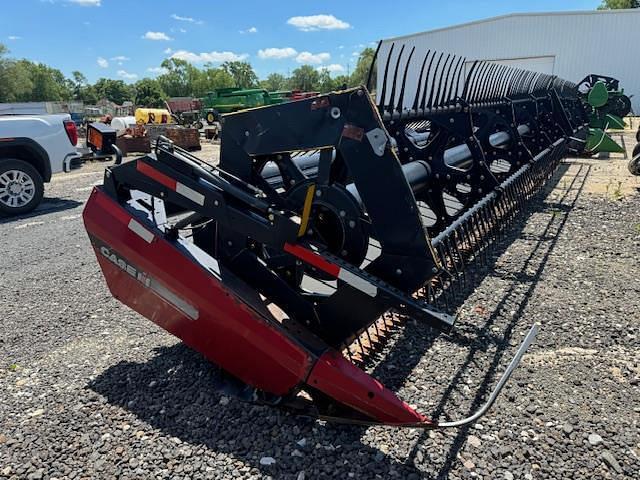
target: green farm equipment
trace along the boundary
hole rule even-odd
[[[619,81],[611,77],[591,74],[581,81],[578,86],[578,90],[591,110],[589,114],[589,134],[587,138],[585,150],[592,154],[607,152],[624,153],[624,148],[616,143],[605,131],[609,129],[622,129],[626,126],[623,118],[631,112],[631,102],[629,97],[624,94],[624,90],[619,88]]]
[[[222,114],[230,113],[246,109],[282,103],[290,101],[285,92],[269,92],[264,89],[243,89],[233,87],[217,89],[208,93],[205,97],[201,99],[203,107],[203,115],[209,125],[219,120],[219,116]]]

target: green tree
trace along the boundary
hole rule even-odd
[[[72,93],[74,99],[81,99],[82,95],[82,90],[88,86],[87,78],[79,71],[72,71],[72,78],[69,82],[69,86]]]
[[[134,94],[133,88],[128,85],[123,81],[104,78],[100,78],[95,84],[94,87],[97,95],[100,99],[105,98],[115,103],[120,105],[125,101],[129,101],[133,100]]]
[[[315,68],[309,65],[303,65],[293,71],[290,80],[289,79],[290,88],[294,90],[313,91],[318,90],[319,86],[320,74]]]
[[[32,85],[31,91],[22,98],[19,98],[20,101],[53,101],[68,100],[72,97],[72,93],[69,87],[69,83],[60,70],[52,68],[40,63],[34,63],[23,59],[16,62],[19,68],[25,69],[31,81]]]
[[[260,86],[265,89],[269,91],[274,91],[283,90],[287,88],[287,79],[283,75],[276,73],[272,73],[264,80],[260,81]]]
[[[190,95],[197,97],[201,97],[205,96],[207,92],[217,89],[231,87],[235,86],[235,82],[233,77],[228,72],[221,68],[214,68],[211,64],[207,64],[197,77],[190,89]]]
[[[161,65],[167,72],[157,77],[162,89],[169,97],[186,96],[190,94],[191,87],[190,82],[195,78],[191,70],[192,66],[185,60],[174,58],[164,59]]]
[[[84,104],[91,105],[95,105],[100,99],[97,91],[94,85],[86,85],[80,90],[80,94],[77,99],[81,100]]]
[[[351,78],[349,76],[345,75],[340,75],[338,76],[337,76],[333,79],[334,83],[334,89],[338,90],[340,89],[347,88],[353,86],[351,82]]]
[[[233,61],[229,62],[224,62],[221,67],[224,70],[233,77],[236,87],[243,88],[250,88],[258,85],[258,78],[251,65],[248,62]]]
[[[598,8],[598,10],[621,9],[625,9],[640,8],[640,0],[603,0],[601,5]]]
[[[351,76],[350,86],[364,85],[366,86],[368,76],[372,61],[375,55],[375,50],[372,48],[365,48],[359,55],[357,64]],[[376,69],[374,65],[370,88],[374,90],[376,83]]]
[[[134,84],[135,97],[134,98],[134,103],[139,106],[157,108],[164,107],[166,98],[166,95],[163,91],[158,80],[154,79],[144,78]]]
[[[4,45],[0,44],[0,102],[12,102],[21,101],[29,96],[33,86],[27,69],[13,60],[5,57],[10,53]]]
[[[318,86],[318,90],[322,93],[324,93],[336,90],[336,83],[331,76],[329,71],[325,68],[319,70]]]

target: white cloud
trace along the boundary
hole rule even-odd
[[[159,32],[147,31],[143,37],[144,39],[156,41],[167,41],[172,40],[170,37],[163,32]]]
[[[162,67],[149,67],[151,68],[147,68],[147,71],[151,73],[158,74],[163,74],[167,72],[167,69],[166,69]]]
[[[251,27],[245,30],[240,30],[239,33],[243,34],[247,33],[251,34],[259,32],[257,31],[259,30],[255,27]]]
[[[78,4],[76,5],[87,7],[97,7],[101,6],[101,0],[67,0],[71,3]]]
[[[181,21],[192,23],[195,23],[196,21],[194,18],[190,17],[186,17],[180,16],[176,14],[172,14],[171,17],[172,18],[176,20]]]
[[[23,37],[17,36],[12,35],[7,37],[9,41],[10,40],[13,41],[19,40]]]
[[[209,62],[216,63],[220,63],[228,61],[241,61],[249,57],[247,54],[236,54],[236,53],[227,51],[221,52],[214,51],[210,52],[195,53],[184,50],[178,50],[171,55],[171,58],[181,59],[193,63],[204,63]]]
[[[288,19],[287,23],[297,28],[302,31],[328,30],[341,29],[347,29],[351,27],[350,24],[339,19],[332,15],[328,15],[322,14],[323,15],[301,16],[296,16]]]
[[[166,48],[163,52],[166,54],[170,54],[172,53],[172,49],[168,47],[169,48]]]
[[[313,54],[310,52],[305,51],[298,54],[295,60],[299,63],[308,64],[321,64],[329,61],[331,57],[329,53],[323,52],[324,53]]]
[[[339,64],[332,64],[324,66],[318,67],[317,66],[317,70],[320,71],[325,70],[325,69],[331,73],[340,73],[345,71],[346,70],[344,66]]]
[[[129,61],[130,59],[130,58],[125,56],[119,55],[120,56],[115,56],[110,58],[110,60],[120,62]]]
[[[118,76],[128,80],[132,80],[138,78],[138,75],[136,74],[126,72],[128,71],[122,70],[118,70],[117,74]]]
[[[97,64],[102,68],[107,68],[109,67],[109,63],[106,59],[102,57],[98,57],[97,60]]]
[[[183,28],[181,28],[178,30],[182,33],[187,33],[187,30]]]
[[[259,58],[264,59],[281,59],[290,58],[296,56],[298,52],[294,49],[290,47],[284,48],[268,48],[259,50],[258,53]]]

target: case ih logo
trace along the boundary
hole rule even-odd
[[[151,283],[151,279],[144,272],[139,270],[135,267],[129,264],[123,259],[119,257],[114,253],[106,246],[101,246],[100,249],[101,254],[108,259],[114,264],[140,282],[147,287],[150,287]]]

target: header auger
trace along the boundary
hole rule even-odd
[[[383,56],[386,63],[376,106],[365,86],[282,104],[248,110],[224,116],[219,166],[212,166],[161,138],[150,155],[106,169],[104,185],[94,190],[84,212],[85,224],[110,290],[118,299],[183,340],[230,375],[230,387],[241,397],[340,422],[432,428],[461,425],[475,420],[488,409],[538,331],[534,325],[482,409],[467,420],[440,423],[417,412],[360,367],[381,348],[400,319],[409,317],[447,332],[455,321],[447,297],[464,279],[467,263],[487,260],[487,247],[499,238],[525,204],[546,181],[570,148],[582,148],[588,120],[573,83],[549,76],[488,63],[468,63],[456,56],[392,46]],[[408,77],[418,86],[409,92]]]

